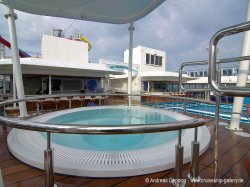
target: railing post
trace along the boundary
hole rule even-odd
[[[50,134],[51,136],[50,132],[47,132],[47,148],[44,152],[44,162],[45,178],[45,187],[53,187],[54,185],[54,174],[53,157],[53,150],[51,148],[51,139]]]
[[[216,105],[215,116],[215,120],[214,131],[217,132],[219,131],[219,122],[220,108],[220,95],[216,93]]]
[[[101,106],[101,96],[99,96],[99,106]]]
[[[194,141],[192,141],[192,158],[191,165],[190,174],[187,175],[189,176],[187,176],[191,182],[199,182],[200,178],[198,175],[199,167],[199,150],[200,146],[199,142],[197,142],[198,129],[197,127],[193,130],[195,131],[194,134]]]
[[[0,170],[0,187],[4,187],[4,186],[2,178],[1,169]]]
[[[39,115],[39,102],[37,98],[36,101],[36,114]]]
[[[176,159],[175,163],[174,176],[175,180],[172,180],[172,184],[177,187],[184,187],[186,182],[185,181],[182,177],[182,173],[183,159],[183,155],[184,147],[185,146],[181,145],[181,130],[179,130],[178,140],[178,144],[176,146]]]
[[[69,103],[69,107],[71,110],[72,106],[72,102],[73,96],[69,96],[67,98]]]
[[[183,104],[184,104],[184,113],[188,112],[187,111],[187,102],[185,100]]]

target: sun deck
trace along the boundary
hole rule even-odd
[[[250,186],[250,143],[249,138],[243,137],[236,135],[231,131],[222,126],[219,127],[218,139],[218,145],[214,146],[214,136],[213,127],[214,121],[208,117],[207,118],[212,120],[206,125],[209,127],[212,137],[209,149],[200,157],[199,176],[203,179],[218,179],[216,186],[243,186],[245,187]],[[8,131],[1,128],[0,129],[0,167],[2,171],[4,185],[10,187],[14,186],[23,187],[29,187],[40,186],[44,184],[44,173],[42,170],[36,169],[23,163],[12,156],[8,150],[6,139]],[[104,187],[141,186],[139,187],[148,186],[152,187],[169,186],[173,186],[168,182],[174,175],[173,169],[152,174],[133,177],[109,178],[110,179],[96,178],[90,178],[61,175],[55,174],[55,183],[60,186],[89,186],[97,187],[99,186]],[[190,163],[183,166],[183,178],[185,179],[190,170]],[[212,186],[215,184],[206,182],[208,183],[199,183],[198,186]],[[246,125],[241,125],[245,132],[250,132],[250,127]],[[230,179],[234,179],[237,180],[238,184],[233,183]],[[217,154],[218,160],[216,163],[215,158]],[[222,178],[222,182],[218,180]],[[187,186],[191,186],[190,182]],[[146,182],[147,179],[151,182]]]

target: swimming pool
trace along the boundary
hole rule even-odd
[[[151,133],[144,134],[114,135],[107,135],[103,136],[97,135],[86,135],[64,134],[52,134],[52,141],[60,145],[79,149],[83,150],[104,151],[114,151],[133,150],[142,148],[147,148],[158,145],[163,144],[176,138],[178,134],[175,130],[171,132]],[[105,110],[102,108],[89,108],[89,110],[78,111],[58,116],[46,121],[53,124],[73,124],[96,125],[115,125],[142,124],[163,123],[176,122],[177,119],[169,116],[162,112],[156,111],[152,112],[152,110],[148,109],[142,111],[137,109],[131,108],[106,108]],[[43,133],[43,137],[47,137],[45,133]]]
[[[214,117],[215,115],[215,105],[203,103],[188,103],[186,106],[186,108],[187,112],[200,115]],[[184,111],[184,103],[182,102],[159,102],[157,103],[149,104],[145,104],[145,105],[157,107],[157,108],[168,109],[178,111]],[[231,120],[231,116],[233,105],[231,104],[221,104],[220,107],[220,113],[219,117],[222,119],[229,120]],[[243,123],[250,124],[250,123],[246,116],[243,115],[246,113],[246,105],[244,105],[242,111],[241,122]]]
[[[122,135],[74,135],[52,134],[52,146],[54,149],[54,158],[55,172],[72,175],[96,177],[115,177],[141,175],[169,169],[174,167],[175,159],[175,146],[177,142],[177,132],[166,132],[162,133],[137,134],[120,136]],[[49,113],[33,118],[32,121],[59,123],[65,124],[69,123],[89,125],[95,124],[100,125],[117,125],[117,123],[124,125],[146,123],[144,124],[163,123],[191,119],[190,117],[175,112],[152,108],[131,106],[132,107],[122,106],[103,106],[101,107],[95,107],[79,108]],[[13,129],[8,136],[8,147],[12,154],[22,161],[35,167],[43,169],[43,152],[46,146],[45,134],[39,132],[35,132]],[[193,129],[183,130],[182,137],[183,146],[185,146],[184,153],[184,163],[191,161],[191,143],[194,133]],[[200,141],[200,155],[208,148],[210,140],[210,133],[206,126],[198,128],[198,141]]]

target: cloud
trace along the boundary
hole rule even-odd
[[[135,27],[134,38],[134,46],[140,45],[154,48],[166,51],[167,57],[167,63],[166,67],[168,71],[177,71],[178,65],[185,61],[204,60],[208,58],[208,53],[206,49],[213,34],[224,27],[240,23],[245,21],[247,9],[247,0],[192,0],[168,0],[144,18],[134,23]],[[129,44],[129,39],[128,24],[118,25],[109,24],[59,18],[48,17],[28,14],[16,11],[18,15],[17,26],[19,45],[23,50],[35,52],[40,51],[40,44],[43,33],[48,33],[53,27],[67,30],[65,35],[70,36],[75,28],[80,29],[84,36],[86,36],[93,46],[89,54],[90,61],[97,62],[100,58],[123,61],[123,53]],[[241,52],[242,40],[242,35],[229,37],[222,40],[219,45],[220,49],[219,56],[223,58],[235,56],[239,56]],[[7,20],[3,17],[4,13],[4,6],[0,5],[0,32],[4,37],[8,38]]]

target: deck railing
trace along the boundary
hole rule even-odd
[[[195,133],[194,137],[194,141],[192,142],[193,152],[192,164],[190,172],[191,178],[195,180],[198,176],[198,168],[199,146],[199,142],[197,142],[197,128],[204,125],[207,121],[201,118],[182,121],[171,123],[140,125],[132,125],[122,126],[118,124],[110,126],[81,125],[77,125],[69,124],[65,125],[34,122],[23,119],[12,118],[0,116],[0,120],[3,126],[7,126],[12,128],[16,128],[28,130],[46,132],[47,134],[47,148],[44,152],[45,186],[50,187],[54,186],[54,181],[53,154],[53,150],[51,147],[51,139],[50,137],[51,133],[58,133],[81,134],[125,134],[148,133],[171,131],[175,130],[179,131],[178,142],[176,146],[176,154],[175,175],[175,179],[182,179],[183,151],[184,148],[181,142],[181,134],[183,129],[194,128]],[[42,102],[38,102],[47,99],[64,98],[68,98],[69,108],[71,108],[72,97],[85,97],[85,98],[93,96],[99,100],[98,104],[103,104],[102,100],[106,97],[133,97],[153,97],[161,99],[166,98],[182,100],[186,102],[195,102],[203,100],[182,97],[170,96],[165,95],[133,94],[130,95],[126,94],[68,94],[64,95],[50,95],[42,96],[30,97],[23,99],[8,100],[0,103],[0,107],[1,107],[22,101],[35,101],[37,106],[35,113],[37,115],[39,115]],[[175,186],[183,186],[183,180],[175,180]]]

